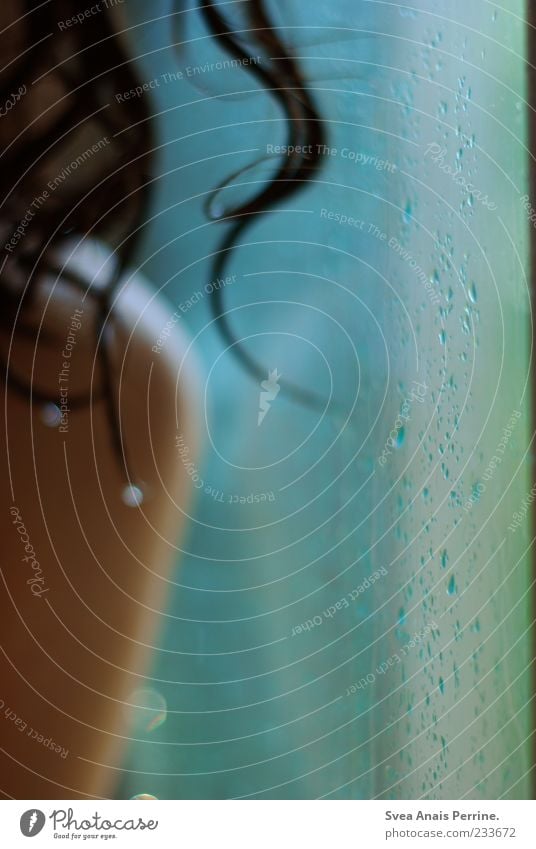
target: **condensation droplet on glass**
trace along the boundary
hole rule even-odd
[[[460,317],[460,319],[462,328],[462,332],[467,335],[471,335],[471,326],[470,321],[466,313]]]
[[[447,594],[451,596],[455,594],[456,592],[456,584],[454,575],[452,575],[449,580],[447,588]]]
[[[138,507],[144,502],[144,495],[142,490],[139,486],[133,485],[128,485],[124,487],[122,494],[122,499],[124,504],[129,507]]]
[[[153,732],[163,724],[167,718],[167,704],[165,699],[158,691],[148,688],[134,691],[128,700],[129,706],[131,710],[135,728],[139,731],[147,733]]]
[[[474,282],[472,282],[469,287],[468,292],[469,297],[472,303],[476,304],[478,299],[478,296],[476,286]]]
[[[474,502],[478,501],[480,498],[481,491],[483,491],[481,488],[482,485],[479,483],[475,483],[472,490],[471,500]]]
[[[54,403],[46,403],[41,409],[40,413],[42,422],[48,427],[55,428],[59,426],[61,422],[62,414],[59,407]]]
[[[447,549],[444,549],[441,554],[441,564],[442,568],[446,568],[449,559]]]
[[[217,219],[225,217],[226,210],[224,206],[221,202],[215,201],[211,207],[211,213],[213,218]]]

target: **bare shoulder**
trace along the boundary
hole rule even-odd
[[[184,379],[188,379],[188,370],[198,368],[191,350],[191,341],[180,323],[172,320],[176,314],[172,302],[166,297],[139,271],[127,270],[120,281],[113,298],[112,309],[121,318],[124,325],[130,328],[136,337],[136,343],[147,345],[152,352],[159,354],[161,370],[171,369],[176,372],[177,364],[182,365],[181,374],[184,368]],[[87,239],[83,242],[70,244],[62,252],[61,260],[66,267],[75,271],[86,281],[90,292],[103,289],[109,284],[115,261],[113,253],[100,242]]]
[[[182,324],[174,319],[176,313],[173,303],[139,272],[127,271],[115,291],[112,303],[113,320],[110,325],[117,330],[119,348],[114,359],[116,373],[114,376],[125,413],[134,406],[139,414],[144,401],[147,417],[161,434],[161,439],[170,440],[170,431],[180,431],[191,447],[192,455],[198,452],[198,441],[202,377],[200,368],[189,337]],[[80,274],[92,289],[101,289],[109,283],[114,259],[108,248],[99,242],[87,240],[75,248],[71,247],[64,254],[69,266]]]
[[[17,333],[10,361],[29,387],[42,389],[58,406],[6,388],[4,429],[0,430],[0,457],[3,485],[0,489],[0,528],[7,567],[0,586],[0,624],[2,696],[14,712],[45,737],[62,743],[67,756],[52,761],[48,750],[34,746],[23,734],[12,734],[0,755],[0,769],[10,777],[7,785],[14,798],[60,798],[110,794],[124,739],[124,715],[120,708],[139,683],[157,636],[189,512],[192,484],[175,448],[177,431],[183,432],[193,454],[197,452],[200,377],[187,336],[180,325],[172,326],[161,351],[152,350],[173,309],[140,274],[126,274],[119,284],[108,336],[99,340],[98,299],[87,297],[87,287],[105,287],[110,281],[109,257],[101,244],[89,243],[67,252],[61,261],[81,279],[81,287],[67,284],[65,272],[50,277],[40,289],[31,324],[44,320],[49,332],[37,341]],[[113,436],[104,388],[108,375],[113,391],[114,410],[121,437],[119,447]],[[129,479],[139,485],[136,500],[129,496],[137,490],[125,480],[124,456],[128,456]],[[100,352],[103,342],[109,354],[104,370]],[[50,406],[62,417],[44,415]]]

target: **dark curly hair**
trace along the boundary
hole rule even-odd
[[[1,53],[8,58],[0,77],[0,104],[18,101],[16,110],[0,120],[1,159],[0,180],[0,233],[5,242],[0,268],[3,303],[0,319],[4,332],[33,336],[38,332],[30,319],[30,308],[44,274],[60,274],[63,281],[81,290],[95,301],[101,387],[91,395],[106,402],[113,445],[129,480],[129,466],[122,441],[109,350],[103,330],[115,318],[112,307],[115,289],[132,257],[147,217],[150,196],[153,141],[151,117],[146,98],[137,97],[119,101],[113,95],[139,86],[138,76],[108,13],[88,14],[87,0],[53,0],[37,5],[27,0],[23,15],[10,14],[10,22],[0,34]],[[286,116],[288,148],[297,152],[282,156],[274,177],[251,200],[218,216],[226,230],[211,272],[217,277],[223,270],[237,241],[252,220],[294,193],[320,165],[318,149],[324,142],[324,128],[298,68],[267,16],[262,0],[246,0],[240,7],[243,23],[239,29],[228,24],[217,2],[200,0],[198,9],[214,38],[277,100]],[[91,235],[109,243],[114,249],[116,261],[112,278],[105,289],[88,289],[88,282],[67,267],[57,267],[58,250],[68,237]],[[212,309],[224,341],[229,345],[248,370],[259,379],[265,370],[236,341],[224,310],[222,289],[212,291]],[[2,372],[9,389],[41,402],[56,400],[15,373],[5,359]],[[46,182],[59,173],[66,162],[76,165],[76,174],[63,182],[47,198],[47,215],[37,214]],[[89,404],[89,394],[69,398],[71,409]],[[262,53],[261,61],[252,61],[249,46]],[[87,155],[97,146],[99,156]],[[66,21],[84,21],[67,26]],[[27,238],[25,229],[31,219]]]

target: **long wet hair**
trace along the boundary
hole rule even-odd
[[[100,396],[107,407],[110,432],[123,472],[130,481],[129,467],[121,434],[110,352],[103,329],[114,320],[113,304],[115,290],[136,250],[151,203],[153,135],[149,101],[143,96],[118,101],[113,94],[136,88],[141,82],[107,10],[87,15],[87,0],[50,0],[37,6],[28,0],[11,4],[18,12],[0,34],[0,48],[8,60],[0,74],[0,137],[2,144],[0,175],[0,238],[5,242],[0,264],[2,303],[0,319],[4,331],[35,336],[30,309],[45,274],[60,274],[62,281],[79,289],[95,301],[101,380]],[[287,144],[294,153],[282,156],[274,176],[253,198],[220,216],[224,234],[210,274],[221,275],[241,235],[258,214],[265,213],[298,190],[320,165],[319,147],[325,142],[323,126],[299,69],[267,15],[263,0],[248,0],[240,4],[241,28],[230,26],[219,5],[212,0],[199,0],[197,14],[201,14],[212,35],[278,102],[287,119]],[[91,236],[105,241],[114,249],[115,267],[108,286],[89,289],[89,283],[67,267],[58,265],[59,250],[68,238]],[[257,378],[266,373],[236,341],[224,310],[223,289],[213,290],[211,306],[224,342],[230,345],[243,364]],[[1,371],[9,389],[41,403],[57,400],[14,373],[5,361]],[[44,185],[67,163],[77,163],[77,172],[46,197],[46,215],[38,215]],[[72,410],[90,403],[88,394],[68,399]],[[98,156],[86,153],[97,144]]]

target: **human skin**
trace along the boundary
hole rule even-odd
[[[120,399],[120,420],[134,483],[143,482],[144,500],[139,509],[122,503],[125,481],[112,442],[109,420],[102,399],[69,413],[67,433],[42,422],[42,405],[6,389],[1,443],[2,481],[0,504],[0,532],[3,543],[0,584],[0,791],[5,798],[60,799],[114,796],[119,774],[117,770],[129,732],[129,696],[144,685],[144,676],[165,607],[191,490],[190,481],[176,455],[175,436],[180,429],[194,457],[197,451],[197,375],[179,325],[158,354],[150,350],[174,308],[159,299],[143,279],[134,275],[125,285],[115,307],[117,331],[111,340],[113,382]],[[65,342],[75,309],[82,310],[70,364],[68,387],[72,398],[92,385],[96,392],[102,383],[95,359],[95,304],[61,283],[46,306],[47,286],[34,310],[37,322],[44,315],[44,328],[53,329],[54,339],[36,343],[17,335],[10,353],[10,363],[19,375],[30,376],[34,387],[57,389]],[[67,262],[91,283],[105,256],[102,248],[87,243]],[[40,567],[36,570],[28,542]],[[1,339],[4,352],[10,339]]]

